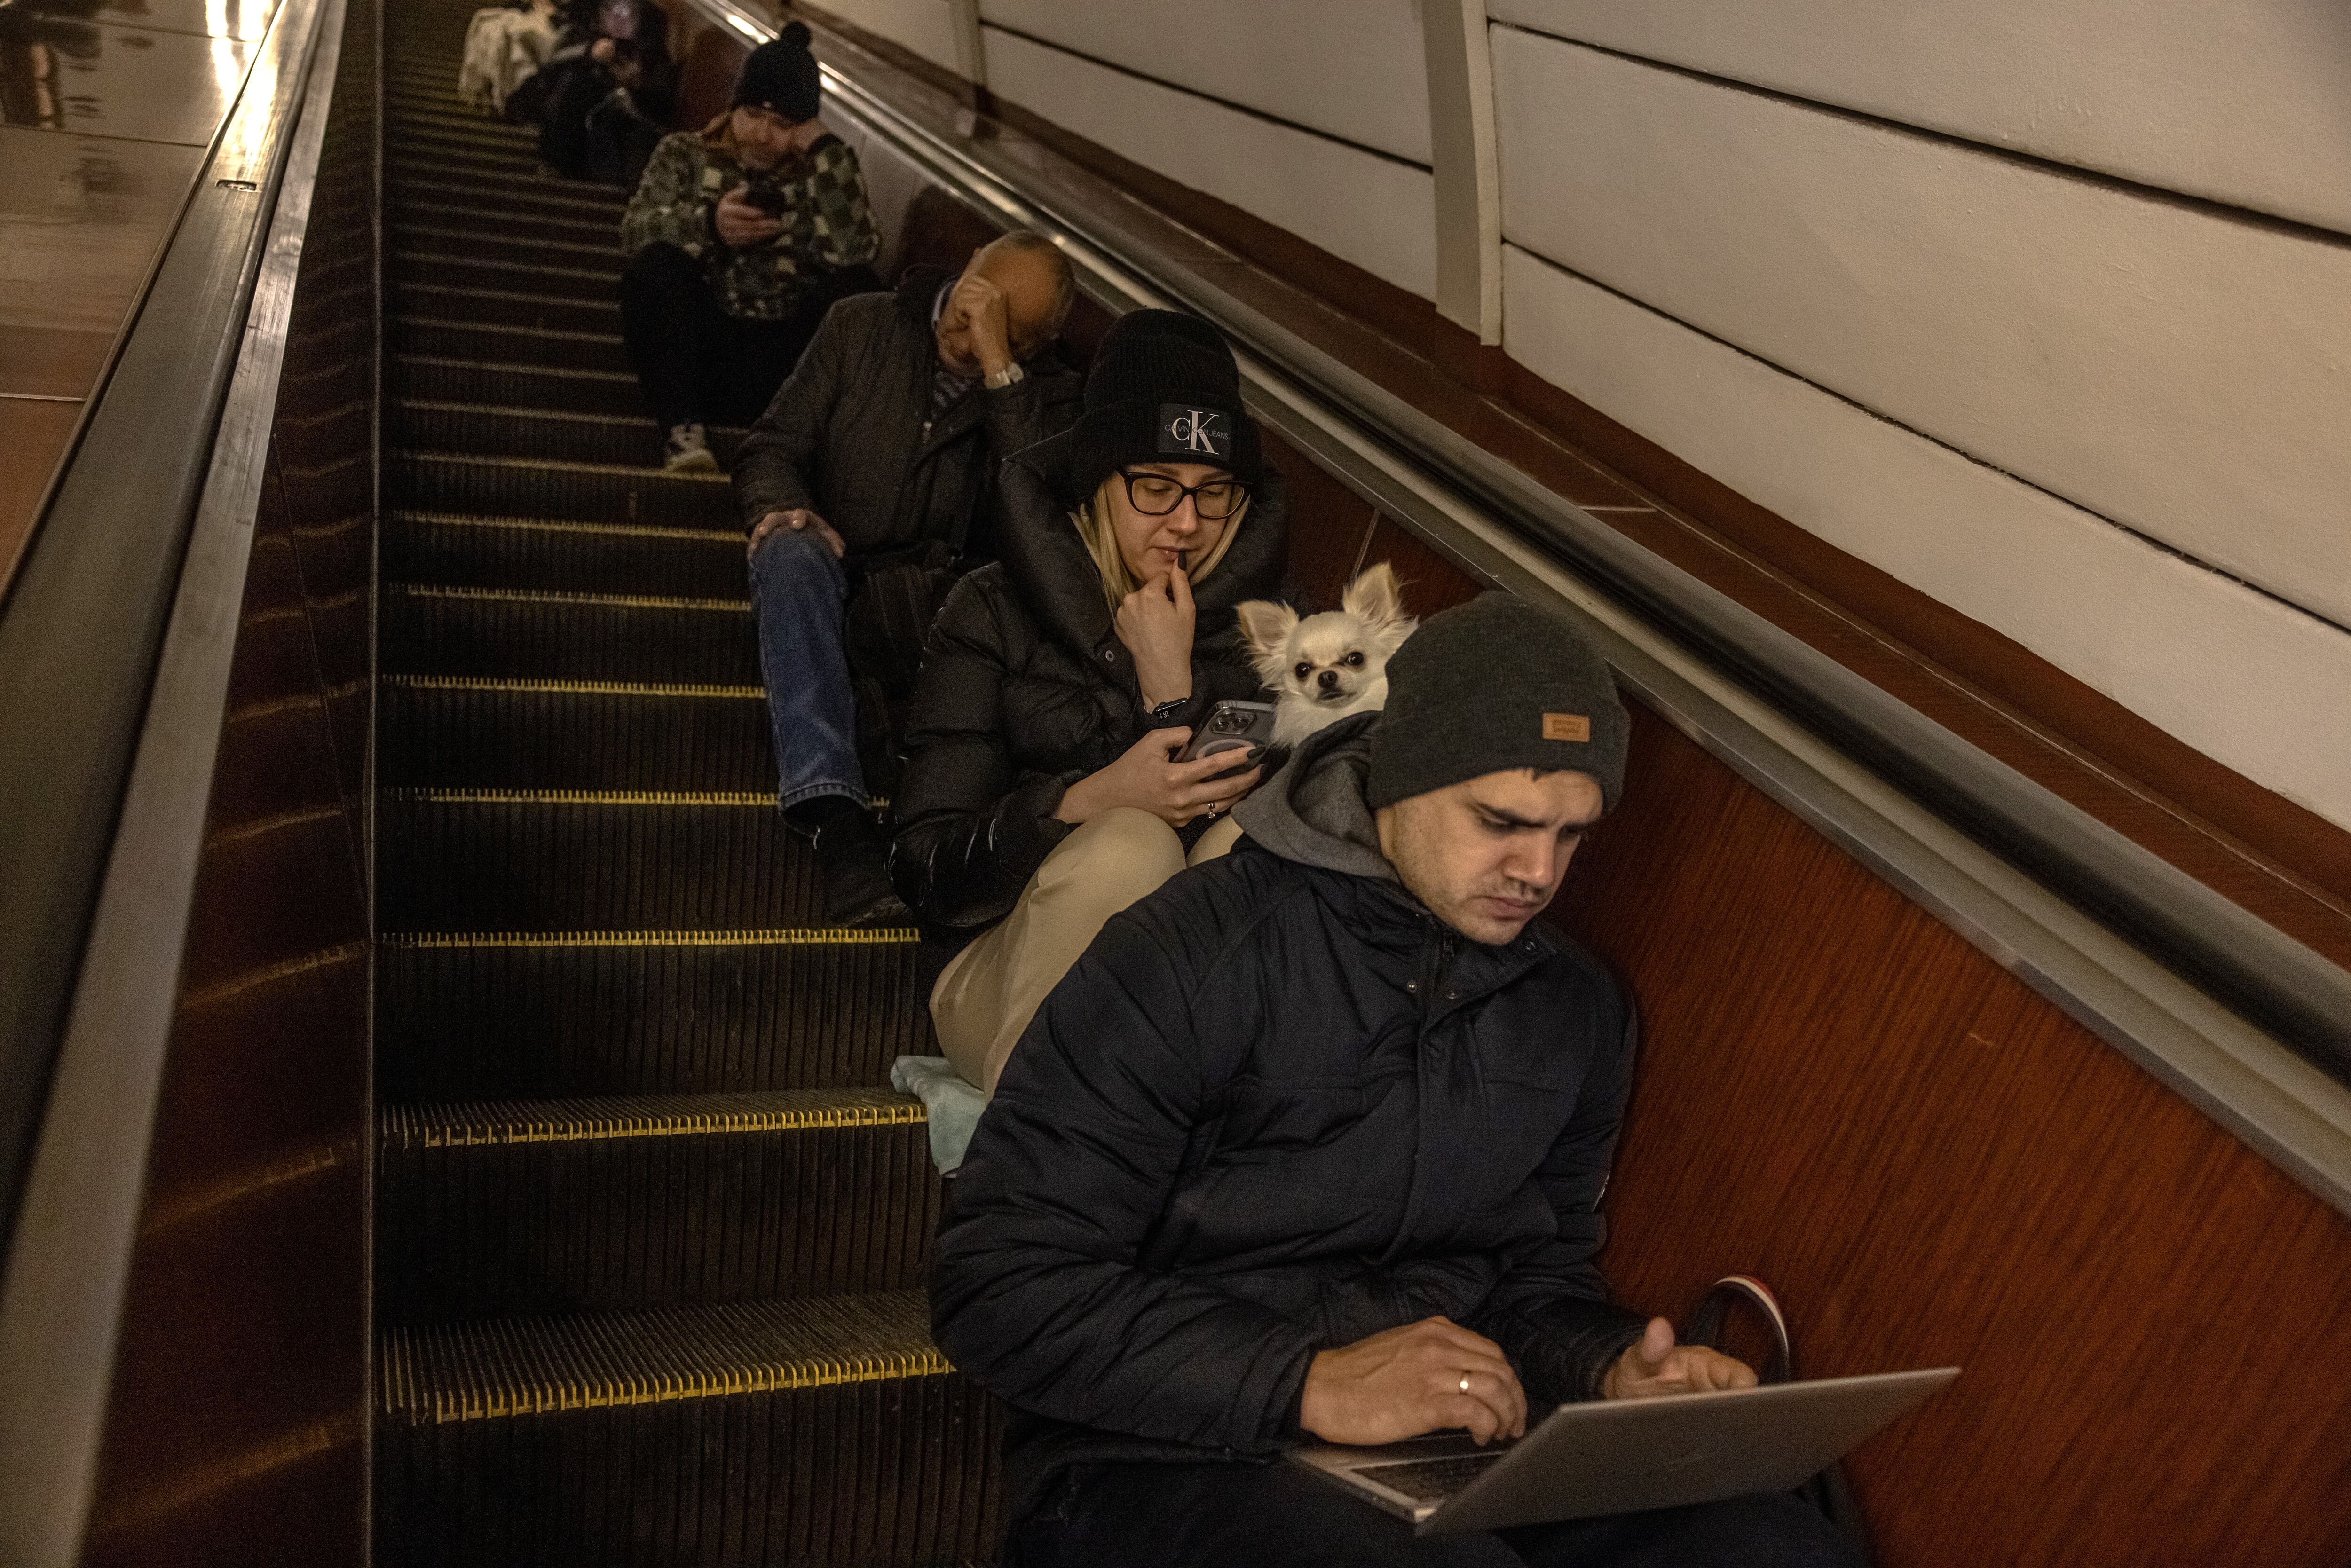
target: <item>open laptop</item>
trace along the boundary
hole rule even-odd
[[[1959,1375],[1959,1368],[1944,1368],[1765,1385],[1742,1390],[1563,1405],[1517,1441],[1479,1448],[1464,1432],[1443,1433],[1379,1448],[1320,1445],[1294,1450],[1289,1458],[1358,1497],[1412,1522],[1422,1534],[1494,1529],[1704,1502],[1739,1495],[1792,1490]]]

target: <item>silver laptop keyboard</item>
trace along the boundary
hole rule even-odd
[[[1349,1474],[1374,1482],[1424,1503],[1440,1501],[1466,1487],[1502,1457],[1499,1452],[1478,1455],[1399,1462],[1353,1469]]]

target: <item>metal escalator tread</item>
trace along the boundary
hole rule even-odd
[[[998,1417],[982,1394],[951,1369],[927,1339],[927,1305],[912,1291],[545,1319],[512,1318],[394,1331],[384,1341],[379,1446],[386,1531],[401,1540],[411,1560],[594,1568],[629,1563],[921,1564],[977,1562],[990,1553]]]
[[[380,1116],[378,1278],[390,1282],[382,1310],[407,1324],[547,1311],[631,1311],[706,1302],[894,1291],[920,1286],[942,1186],[930,1166],[924,1107],[911,1095],[858,1088],[387,1106]]]
[[[784,831],[737,517],[724,476],[661,472],[662,440],[622,352],[617,301],[624,192],[553,177],[528,131],[476,116],[451,91],[472,0],[421,0],[387,13],[382,182],[382,359],[375,769],[378,1406],[375,1561],[382,1565],[850,1564],[923,1568],[990,1559],[1001,1413],[931,1344],[921,1283],[942,1197],[920,1103],[884,1087],[896,1056],[935,1054],[911,930],[824,925],[810,850]],[[715,431],[714,450],[731,463],[742,433]]]
[[[916,933],[905,928],[808,927],[758,930],[507,931],[389,932],[378,939],[377,1020],[380,1091],[389,1103],[852,1087],[883,1083],[897,1055],[937,1053],[915,977]]]

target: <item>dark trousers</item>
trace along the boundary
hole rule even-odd
[[[701,263],[676,246],[653,243],[632,256],[622,279],[621,298],[624,340],[645,397],[664,430],[684,423],[746,425],[761,414],[792,369],[831,304],[842,297],[880,287],[877,277],[865,267],[806,278],[791,309],[778,320],[755,320],[729,316],[716,301],[704,280]]]
[[[1011,1531],[1007,1568],[1860,1568],[1862,1554],[1813,1509],[1786,1495],[1746,1497],[1716,1503],[1485,1533],[1416,1538],[1406,1524],[1286,1463],[1186,1465],[1117,1464],[1084,1468],[1052,1491],[1046,1505]]]

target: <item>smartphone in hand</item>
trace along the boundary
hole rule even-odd
[[[1270,747],[1274,723],[1273,705],[1237,700],[1218,701],[1175,758],[1179,762],[1235,752],[1233,771],[1240,771],[1254,764]]]

